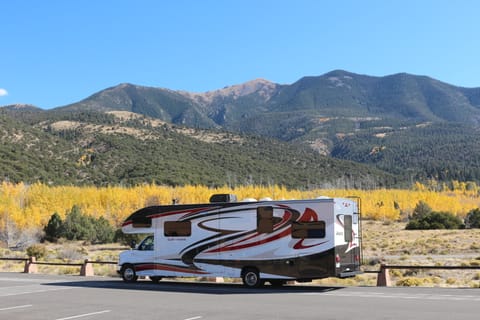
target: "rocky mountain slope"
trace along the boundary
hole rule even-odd
[[[444,181],[455,180],[480,181],[480,144],[478,128],[480,116],[480,88],[461,88],[427,77],[402,73],[383,77],[376,77],[337,70],[320,76],[305,77],[292,84],[282,85],[259,79],[209,92],[197,93],[125,84],[105,89],[79,102],[49,110],[43,110],[30,106],[9,106],[2,108],[5,115],[24,124],[67,139],[67,143],[80,143],[77,138],[85,134],[87,128],[95,141],[98,136],[114,132],[139,139],[138,132],[154,136],[158,133],[144,133],[150,130],[159,130],[159,126],[153,126],[151,121],[160,121],[163,128],[182,127],[183,132],[211,130],[233,136],[259,139],[262,143],[247,150],[255,160],[248,165],[255,167],[255,162],[274,161],[288,149],[288,154],[307,151],[330,160],[334,158],[364,164],[393,176],[397,184],[409,181],[435,179]],[[109,127],[113,124],[118,125],[118,112],[140,114],[144,120],[130,119],[122,124],[124,133]],[[279,148],[265,161],[264,145],[274,145]],[[237,146],[232,152],[223,144],[217,154],[247,151]],[[57,122],[71,121],[72,128],[60,131]],[[218,162],[214,168],[227,167],[231,170],[235,165]],[[307,164],[294,170],[313,167],[325,160],[315,160],[315,165]],[[178,145],[186,143],[181,139],[168,137]],[[262,181],[278,175],[272,171]],[[141,154],[150,152],[143,149],[131,151]],[[197,149],[211,147],[196,144]],[[92,127],[98,129],[93,135]],[[231,158],[232,164],[239,161]],[[196,161],[194,156],[188,161]]]

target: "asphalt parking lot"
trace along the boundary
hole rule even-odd
[[[117,278],[42,275],[13,273],[0,273],[0,319],[53,319],[57,320],[78,319],[165,319],[178,320],[243,319],[349,319],[353,317],[375,319],[478,319],[478,306],[480,302],[480,289],[404,288],[352,287],[287,286],[280,288],[265,287],[258,289],[248,289],[236,284],[195,283],[162,281],[157,285],[147,280],[128,285]]]

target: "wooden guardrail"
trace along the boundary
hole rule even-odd
[[[80,276],[93,276],[94,274],[93,264],[117,264],[117,261],[102,261],[90,260],[86,259],[81,263],[70,263],[50,262],[46,262],[36,261],[36,257],[22,258],[8,258],[0,257],[0,261],[17,261],[25,263],[24,268],[24,273],[38,273],[38,265],[64,266],[80,267]]]
[[[427,266],[423,265],[419,266],[407,265],[390,265],[382,264],[379,271],[369,271],[369,273],[378,273],[377,280],[377,286],[391,286],[391,281],[389,271],[391,269],[433,269],[454,270],[471,270],[480,269],[480,266],[436,266],[438,265],[432,266]]]
[[[80,276],[93,276],[94,274],[93,264],[112,264],[116,265],[117,261],[99,261],[86,259],[81,263],[68,263],[44,262],[36,261],[35,257],[23,258],[8,258],[0,257],[0,261],[16,261],[25,262],[24,273],[37,273],[38,271],[37,265],[67,266],[75,266],[80,267]],[[424,269],[463,270],[476,270],[480,269],[480,266],[436,266],[414,265],[391,265],[381,264],[380,270],[376,271],[369,270],[363,272],[368,273],[377,273],[377,286],[391,286],[389,270],[394,269]]]

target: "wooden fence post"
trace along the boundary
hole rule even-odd
[[[80,276],[94,276],[94,272],[93,265],[88,259],[85,259],[84,263],[81,267],[80,274]]]
[[[24,273],[37,273],[38,271],[37,265],[36,262],[36,258],[33,256],[32,256],[25,262]]]
[[[377,286],[389,286],[391,285],[391,281],[388,268],[385,264],[381,264],[380,269],[380,271],[377,277]]]

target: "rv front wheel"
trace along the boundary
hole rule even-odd
[[[249,268],[245,269],[242,275],[242,280],[244,285],[249,288],[255,288],[260,286],[264,283],[263,282],[260,278],[258,270],[254,268]]]
[[[138,276],[137,276],[133,265],[128,264],[124,266],[123,265],[121,274],[124,281],[130,283],[136,282],[136,281],[138,278]]]

